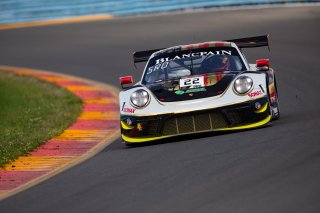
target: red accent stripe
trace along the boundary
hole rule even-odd
[[[204,77],[204,82],[205,86],[208,86],[208,75],[207,74],[203,75]]]
[[[221,72],[217,72],[216,75],[217,82],[221,80],[223,76],[223,73]]]
[[[200,45],[199,43],[199,48],[208,48],[209,47],[209,43],[201,43]]]
[[[224,46],[224,43],[222,42],[216,42],[215,45],[215,47],[219,47]]]
[[[192,50],[193,49],[193,45],[187,45],[186,48],[186,50]]]

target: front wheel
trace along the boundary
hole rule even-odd
[[[272,120],[276,120],[280,118],[280,110],[278,100],[276,104],[273,105],[275,106],[271,106],[272,118]]]

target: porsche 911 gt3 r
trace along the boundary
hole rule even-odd
[[[122,139],[127,144],[146,142],[175,136],[213,131],[241,130],[263,126],[268,124],[274,119],[278,119],[280,115],[274,71],[270,68],[268,59],[257,60],[255,64],[249,64],[241,51],[242,48],[268,46],[268,35],[224,41],[175,46],[168,48],[134,52],[134,63],[147,61],[141,80],[133,86],[124,86],[133,83],[132,76],[121,77],[120,82],[123,89],[119,94],[120,104],[120,122]]]

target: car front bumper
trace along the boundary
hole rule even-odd
[[[181,113],[174,113],[149,116],[133,116],[123,115],[120,117],[121,133],[123,141],[127,143],[138,143],[162,139],[174,136],[197,133],[215,131],[239,130],[253,128],[262,126],[270,122],[271,116],[269,103],[267,97],[261,98],[242,103],[234,104],[222,107]]]

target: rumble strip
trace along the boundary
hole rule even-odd
[[[27,156],[20,157],[15,161],[4,166],[4,168],[0,168],[0,200],[17,193],[41,182],[87,159],[103,149],[119,137],[119,128],[118,89],[108,85],[76,77],[60,74],[44,71],[0,66],[0,70],[10,71],[22,75],[32,76],[47,81],[54,83],[67,89],[82,99],[84,104],[82,112],[73,125],[67,129],[60,135],[48,141],[39,147],[36,151],[32,152]]]

